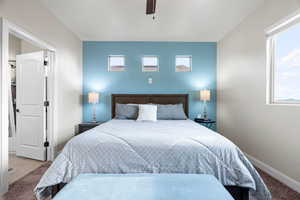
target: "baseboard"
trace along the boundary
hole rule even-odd
[[[257,167],[271,176],[281,182],[285,184],[292,189],[300,193],[300,182],[297,181],[293,179],[279,171],[275,169],[261,161],[257,159],[252,156],[246,154],[246,155],[253,165]]]

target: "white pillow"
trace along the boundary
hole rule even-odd
[[[157,105],[139,105],[139,111],[137,121],[151,121],[156,122],[157,120]]]

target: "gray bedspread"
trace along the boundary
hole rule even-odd
[[[176,173],[209,174],[214,175],[223,185],[234,186],[238,186],[251,188],[250,193],[251,199],[264,200],[270,200],[271,196],[263,181],[256,170],[237,146],[221,135],[190,120],[161,120],[157,122],[137,122],[133,120],[112,120],[71,139],[43,176],[35,189],[36,196],[40,200],[47,198],[50,194],[52,185],[69,182],[79,174],[84,173]]]

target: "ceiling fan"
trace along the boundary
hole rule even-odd
[[[155,16],[154,16],[156,8],[156,0],[147,0],[146,7],[146,15],[153,15],[153,21],[155,18]]]

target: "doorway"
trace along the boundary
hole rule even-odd
[[[10,174],[9,170],[13,172],[19,165],[24,169],[27,164],[29,172],[45,161],[54,159],[54,150],[55,142],[53,134],[55,128],[54,113],[54,93],[54,85],[55,49],[51,46],[20,27],[0,17],[0,86],[0,109],[1,113],[0,118],[0,193],[4,193],[8,191],[8,184],[14,180],[10,180]],[[15,58],[10,56],[10,40],[21,40],[21,49],[15,53]],[[15,94],[11,91],[16,87]],[[17,163],[14,169],[13,162]],[[14,102],[14,94],[16,100]]]
[[[11,85],[8,96],[9,100],[9,111],[8,115],[9,121],[9,179],[9,184],[11,184],[42,165],[47,160],[46,149],[43,144],[45,140],[46,132],[45,121],[47,117],[46,109],[44,103],[47,97],[46,84],[47,79],[46,68],[44,65],[44,61],[47,55],[46,51],[10,33],[9,36],[9,58],[8,63],[10,67],[10,79],[9,81]]]

